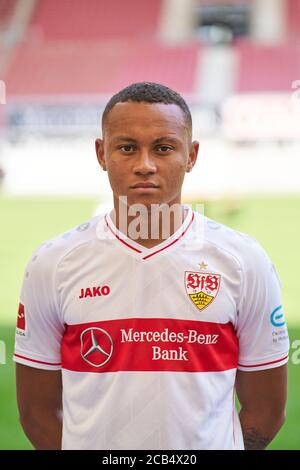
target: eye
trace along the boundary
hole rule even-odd
[[[166,145],[161,145],[157,147],[158,152],[161,153],[166,153],[173,150],[173,147]]]
[[[127,145],[123,145],[117,148],[122,151],[120,152],[127,154],[132,153],[134,150],[134,146],[131,144],[125,144]]]

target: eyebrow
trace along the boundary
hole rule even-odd
[[[135,139],[125,136],[118,136],[112,139],[112,141],[113,143],[121,141],[132,142],[136,143],[137,141]]]
[[[139,142],[135,139],[127,136],[118,136],[112,139],[113,144],[121,141],[136,143]],[[162,141],[168,140],[173,142],[176,143],[180,140],[176,138],[169,136],[163,136],[158,138],[153,141],[153,144],[156,144]]]

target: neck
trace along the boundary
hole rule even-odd
[[[115,208],[110,214],[111,218],[118,230],[128,237],[146,248],[151,248],[161,243],[175,233],[181,226],[187,214],[186,209],[179,203],[171,205],[165,204],[160,206],[148,207],[140,205],[140,210],[132,210],[131,206],[119,204],[115,204]]]

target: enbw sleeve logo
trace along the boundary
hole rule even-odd
[[[281,305],[279,306],[273,310],[270,316],[270,320],[273,326],[277,327],[281,327],[285,325],[285,321],[283,312],[282,311],[282,307]]]

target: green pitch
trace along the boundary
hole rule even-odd
[[[7,363],[0,366],[0,449],[27,449],[31,448],[19,425],[16,406],[14,376],[14,366],[11,360],[14,337],[14,328],[20,288],[25,265],[35,248],[44,241],[77,225],[91,217],[98,203],[95,199],[49,199],[7,198],[1,197],[0,202],[0,218],[1,222],[0,239],[0,331],[0,351],[4,341],[6,346]],[[291,343],[300,338],[300,317],[298,311],[298,299],[300,255],[299,244],[300,220],[300,197],[259,197],[250,199],[215,201],[207,201],[205,205],[205,214],[212,218],[255,237],[267,251],[276,267],[282,283],[286,315],[290,329]],[[300,449],[300,435],[299,431],[300,417],[299,391],[300,387],[300,352],[297,356],[294,348],[290,352],[299,358],[299,365],[293,364],[290,358],[289,379],[289,398],[287,410],[287,420],[282,430],[270,446],[271,449]]]

